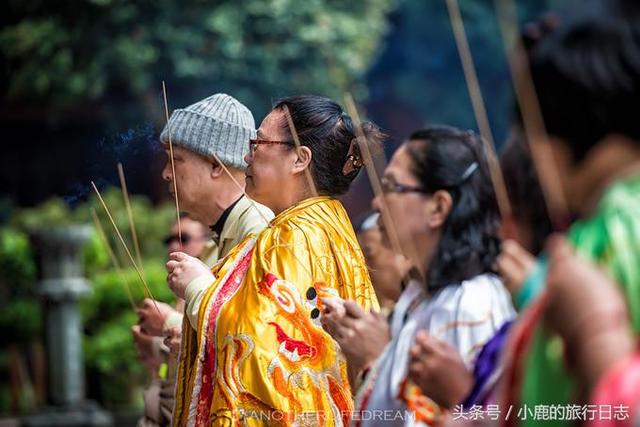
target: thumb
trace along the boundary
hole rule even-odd
[[[184,260],[185,258],[189,256],[183,252],[173,252],[169,254],[169,260],[180,261]]]

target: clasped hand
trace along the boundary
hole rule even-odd
[[[197,258],[188,255],[182,252],[174,252],[169,255],[169,261],[165,264],[168,272],[167,280],[169,287],[178,298],[184,299],[187,286],[195,279],[200,276],[206,274],[210,275],[211,283],[215,279],[209,267]]]

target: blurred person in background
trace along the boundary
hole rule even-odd
[[[147,297],[139,310],[140,323],[132,327],[134,342],[140,360],[152,373],[157,374],[160,367],[166,361],[168,349],[163,343],[164,337],[173,328],[180,328],[182,321],[181,304],[177,304],[177,310],[165,303],[156,301],[159,312],[155,307],[154,302]],[[171,419],[171,412],[173,408],[174,398],[175,378],[167,378],[166,369],[157,378],[153,378],[151,383],[144,391],[144,416],[138,421],[138,426],[143,427],[147,426],[168,425]],[[170,234],[165,240],[167,248],[167,255],[180,249],[195,257],[200,256],[211,240],[209,228],[203,224],[190,218],[187,213],[182,213],[180,217],[182,235],[179,237],[177,221],[172,227]]]
[[[513,294],[515,307],[519,309],[524,304],[519,295],[520,289],[526,278],[532,275],[536,267],[536,257],[541,255],[546,239],[552,232],[552,225],[549,217],[543,192],[537,177],[537,171],[531,157],[531,153],[525,136],[519,128],[513,128],[500,157],[500,163],[512,211],[511,218],[503,220],[503,240],[500,254],[497,260],[497,266],[506,287]]]
[[[422,280],[412,280],[400,296],[392,316],[388,346],[378,346],[378,353],[357,368],[364,378],[356,399],[356,412],[382,410],[410,413],[412,417],[398,417],[388,425],[419,425],[434,423],[444,413],[443,408],[422,392],[408,376],[410,348],[417,334],[428,334],[446,342],[467,367],[471,366],[478,351],[503,323],[515,316],[509,296],[493,269],[499,246],[498,232],[499,222],[496,202],[489,178],[487,164],[478,137],[473,133],[446,126],[432,126],[414,133],[393,155],[382,180],[384,198],[403,250],[415,265]],[[379,341],[380,328],[366,327],[361,320],[371,316],[357,312],[346,302],[347,315],[335,318],[335,324],[330,324],[331,317],[322,320],[343,348],[363,348],[362,342]],[[355,425],[376,425],[376,419],[360,419]],[[375,198],[373,207],[380,211],[381,198]],[[385,245],[390,246],[389,239],[385,237]]]
[[[579,218],[572,225],[566,236],[578,257],[596,263],[618,284],[626,303],[633,331],[636,335],[640,330],[640,210],[640,123],[637,119],[637,106],[640,101],[640,38],[638,34],[638,2],[615,1],[603,3],[600,14],[579,14],[542,37],[528,51],[531,72],[545,125],[549,134],[554,164],[559,174],[560,185],[573,215]],[[550,283],[542,274],[538,281],[527,281],[519,292],[527,296],[522,302],[527,308],[514,330],[513,347],[505,350],[511,356],[502,385],[504,407],[513,404],[534,408],[540,405],[560,405],[587,402],[598,376],[581,374],[584,366],[594,361],[592,358],[617,360],[615,353],[624,353],[623,333],[620,345],[598,345],[596,355],[592,352],[575,353],[574,349],[610,338],[620,325],[621,315],[611,316],[606,322],[598,322],[596,313],[610,309],[606,299],[589,308],[594,314],[576,320],[575,311],[580,299],[557,306]],[[554,280],[571,274],[572,263],[555,263]],[[566,339],[563,328],[573,324],[577,336],[588,341]],[[511,421],[522,425],[535,425],[536,420]],[[568,421],[556,420],[555,425],[567,425]]]
[[[356,225],[356,234],[364,255],[374,288],[380,304],[382,314],[386,316],[390,315],[396,302],[405,286],[405,281],[411,266],[404,256],[396,254],[383,244],[383,236],[378,225],[379,213],[375,212],[366,214]]]

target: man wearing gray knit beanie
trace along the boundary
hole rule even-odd
[[[242,191],[217,160],[224,164],[237,183],[244,186],[246,165],[243,159],[249,149],[249,140],[256,135],[254,118],[248,108],[231,96],[224,94],[215,94],[185,108],[175,110],[160,136],[166,152],[169,156],[169,138],[172,142],[176,176],[174,178],[169,157],[162,174],[172,194],[174,189],[173,180],[176,180],[180,208],[196,220],[211,226],[217,250],[207,253],[206,258],[220,258],[249,233],[261,230],[267,225],[261,211],[269,220],[274,216],[267,208],[242,197]]]
[[[233,97],[225,94],[215,94],[182,109],[176,109],[159,137],[168,158],[161,175],[168,184],[168,190],[173,194],[175,180],[180,208],[193,219],[209,225],[212,231],[212,238],[199,258],[210,267],[214,264],[251,233],[258,234],[274,216],[268,208],[247,198],[237,184],[244,186],[246,165],[243,159],[249,149],[249,140],[256,137],[254,117],[249,109]],[[159,312],[151,300],[145,299],[139,312],[140,328],[155,338],[155,343],[162,342],[160,336],[170,336],[173,348],[179,338],[182,325],[182,310],[175,310],[163,303]],[[145,391],[145,415],[137,424],[142,427],[170,425],[174,394],[175,378],[157,380]],[[174,161],[175,177],[171,167],[169,140],[172,144]],[[182,238],[183,244],[193,238],[201,238],[183,233]],[[222,162],[233,178],[219,165],[218,160]]]

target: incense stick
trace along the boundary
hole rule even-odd
[[[178,230],[178,234],[179,238],[180,246],[182,249],[182,230],[181,225],[179,203],[178,198],[177,181],[177,177],[175,171],[175,164],[174,159],[173,148],[170,125],[168,104],[166,88],[164,80],[163,79],[162,84],[164,103],[166,120],[167,124],[167,130],[169,142],[170,160],[171,164],[174,190],[176,210]]]
[[[524,47],[517,36],[517,21],[515,5],[510,0],[495,0],[498,21],[514,87],[514,91],[522,116],[524,132],[528,141],[532,156],[532,160],[538,176],[548,213],[556,231],[564,230],[569,216],[568,206],[562,189],[559,185],[560,181],[558,171],[553,160],[549,138],[543,120],[529,67],[528,59],[524,51]],[[516,56],[520,51],[522,63],[522,70],[518,68]],[[510,47],[510,39],[515,45]]]
[[[133,216],[132,209],[130,203],[127,186],[124,173],[122,164],[118,161],[117,167],[121,185],[125,206],[127,213],[129,223],[132,236],[132,240],[134,244],[134,248],[136,252],[136,259],[144,276],[144,272],[140,248],[134,221],[133,220]]]
[[[121,234],[101,194],[93,181],[91,181],[91,184],[111,223],[118,237],[137,273],[148,295],[152,300],[159,314],[160,311],[148,285],[136,263]]]
[[[499,210],[503,219],[510,218],[512,211],[502,172],[496,154],[494,140],[487,114],[469,45],[460,10],[457,0],[446,0],[450,19],[468,90],[476,120],[480,133]]]
[[[91,208],[91,213],[97,233],[104,246],[105,247],[110,258],[114,268],[119,276],[124,287],[129,301],[134,312],[136,312],[137,307],[134,301],[133,296],[131,292],[130,286],[122,270],[119,262],[109,243],[103,228],[100,221],[94,208]]]
[[[258,213],[268,226],[270,225],[270,221],[265,217],[263,213],[257,206],[253,200],[248,196],[244,187],[242,187],[228,169],[221,161],[215,153],[211,153],[214,159],[223,169],[227,174],[232,181],[247,199],[251,205]],[[314,279],[311,273],[301,261],[300,261],[292,250],[290,250],[291,253],[298,262],[305,270],[310,277],[313,283]]]
[[[361,153],[364,157],[363,161],[375,196],[379,199],[381,203],[382,219],[393,250],[396,253],[404,256],[408,259],[411,259],[404,254],[394,223],[391,219],[390,211],[383,192],[380,179],[376,170],[372,155],[368,145],[366,136],[363,131],[361,125],[361,121],[353,98],[348,92],[345,96],[345,106],[348,114],[351,117],[356,136],[356,140]]]

